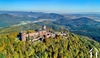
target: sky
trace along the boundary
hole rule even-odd
[[[73,13],[88,12],[100,12],[100,0],[0,0],[0,10],[5,11],[26,11],[41,12],[48,12],[63,13]]]

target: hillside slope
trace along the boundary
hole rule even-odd
[[[69,33],[70,37],[68,38],[67,39],[61,36],[58,36],[54,38],[47,38],[42,42],[43,41],[39,41],[31,42],[32,41],[23,42],[19,40],[16,38],[19,33],[17,32],[12,32],[8,34],[4,34],[0,36],[0,58],[7,58],[5,57],[10,58],[38,58],[36,57],[43,58],[88,58],[90,57],[89,50],[93,48],[93,57],[95,58],[95,53],[97,49],[98,51],[98,58],[100,58],[100,43],[97,42],[89,38],[83,36],[79,36],[72,33]]]
[[[86,17],[82,17],[80,18],[68,20],[64,19],[60,19],[52,23],[59,25],[62,25],[67,27],[73,32],[79,35],[81,35],[91,37],[95,40],[99,42],[100,42],[100,22],[95,21],[92,19]]]

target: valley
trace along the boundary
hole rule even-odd
[[[43,26],[43,24],[47,25],[47,26],[52,28],[56,30],[58,29],[53,26],[59,26],[60,30],[62,27],[63,26],[65,28],[69,29],[70,31],[79,35],[91,37],[93,39],[99,42],[100,42],[100,38],[99,40],[100,36],[99,37],[100,33],[100,22],[98,21],[99,19],[99,14],[65,14],[67,15],[63,14],[50,13],[36,12],[9,12],[9,11],[7,12],[1,11],[0,18],[1,22],[0,24],[0,28],[1,32],[3,29],[1,28],[5,28],[6,29],[12,27],[10,28],[15,27],[15,28],[17,27],[18,29],[18,25],[20,28],[20,26],[24,29],[25,29],[24,26],[27,25],[27,26],[32,24],[35,25],[37,24],[41,26],[41,23]],[[33,28],[33,30],[36,26],[34,28],[32,27],[28,28],[31,29]],[[20,14],[19,16],[17,15]],[[7,14],[4,14],[5,13]]]

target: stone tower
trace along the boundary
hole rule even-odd
[[[21,41],[26,41],[26,33],[27,32],[23,31],[21,33]]]
[[[46,30],[46,26],[44,24],[42,27],[42,30]]]

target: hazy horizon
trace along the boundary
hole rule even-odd
[[[98,0],[0,0],[0,10],[3,11],[26,11],[31,12],[29,11],[36,12],[44,12],[53,13],[51,12],[56,13],[87,13],[88,12],[89,13],[94,12],[92,13],[96,12],[100,12],[100,6],[99,8],[100,4],[99,5],[100,1]]]

